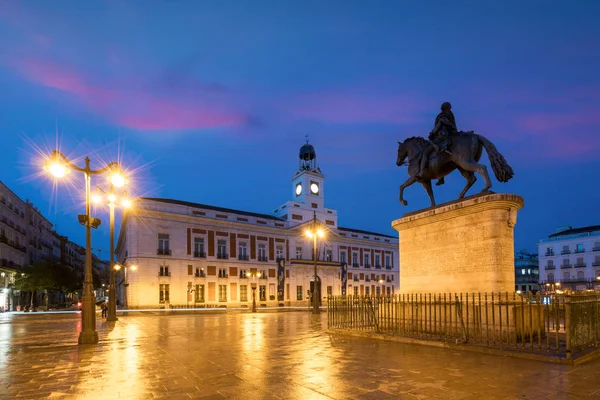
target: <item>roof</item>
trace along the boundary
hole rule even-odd
[[[594,226],[590,226],[579,228],[572,228],[559,232],[549,235],[549,238],[553,238],[563,236],[573,235],[585,233],[589,233],[597,231],[600,231],[600,225],[592,225]]]
[[[349,228],[344,227],[340,227],[338,226],[337,230],[344,231],[358,233],[363,234],[372,235],[397,239],[397,237],[384,234],[367,231]]]
[[[146,200],[159,202],[186,206],[196,208],[208,209],[213,211],[233,213],[235,214],[254,217],[279,221],[286,222],[282,219],[272,215],[264,214],[232,209],[202,204],[190,202],[171,199],[157,198],[142,198],[142,200]]]

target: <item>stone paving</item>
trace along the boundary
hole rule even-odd
[[[117,323],[98,322],[100,344],[90,346],[78,346],[79,314],[0,315],[0,399],[26,398],[127,399],[302,399],[355,399],[368,400],[391,399],[600,399],[600,362],[573,367],[533,361],[330,334],[326,333],[326,315],[314,316],[305,312],[231,313],[152,316],[141,314],[120,317]]]

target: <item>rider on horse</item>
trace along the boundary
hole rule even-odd
[[[444,102],[441,106],[441,111],[436,118],[434,128],[429,135],[432,145],[425,148],[422,155],[419,174],[418,172],[417,177],[422,177],[428,160],[431,153],[435,150],[441,153],[447,150],[451,134],[457,134],[457,129],[454,115],[451,110],[451,104],[448,102]],[[444,177],[438,180],[437,185],[440,185],[444,183]]]

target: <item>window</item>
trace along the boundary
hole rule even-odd
[[[332,251],[330,250],[326,250],[326,261],[332,261]]]
[[[167,266],[160,266],[159,272],[159,276],[170,276],[169,269],[169,267]]]
[[[302,258],[302,247],[296,247],[296,259],[301,260]]]
[[[259,300],[262,301],[266,301],[266,285],[260,285],[259,288]]]
[[[548,281],[550,282],[554,282],[554,273],[549,273],[548,276]]]
[[[219,302],[227,302],[227,285],[219,285]]]
[[[227,252],[226,250],[227,244],[226,240],[218,240],[217,258],[224,259],[228,258],[227,257]]]
[[[354,267],[357,267],[359,263],[358,260],[358,253],[353,253],[352,256],[352,263]]]
[[[159,287],[159,303],[168,303],[169,301],[169,285],[167,284],[160,284]]]
[[[327,286],[327,294],[328,296],[332,296],[332,286]]]
[[[379,268],[381,267],[380,259],[380,255],[378,254],[376,254],[375,257],[375,266]]]
[[[303,287],[301,286],[297,286],[297,300],[299,301],[303,300]]]
[[[563,261],[562,265],[566,267],[570,266],[570,262],[569,259],[565,258],[561,261]]]
[[[169,255],[170,253],[169,238],[169,234],[158,234],[158,254],[161,255]]]
[[[526,270],[524,269],[522,269],[521,272],[522,275],[526,275]]]
[[[593,249],[593,251],[600,251],[600,242],[594,242]]]
[[[577,280],[581,281],[585,279],[584,274],[584,272],[582,271],[578,271],[577,274]]]
[[[569,246],[567,245],[568,246],[563,246],[562,249],[561,254],[569,254],[570,252]]]
[[[365,254],[364,257],[364,263],[365,267],[370,267],[369,260],[369,256]]]
[[[259,244],[258,247],[258,260],[261,261],[267,261],[266,252],[266,245],[264,244]]]
[[[381,288],[382,287],[378,286],[376,288],[376,296],[380,296],[381,294]]]
[[[577,244],[576,247],[575,253],[576,251],[576,253],[580,253],[585,251],[584,249],[584,245],[582,244]]]
[[[205,257],[204,244],[204,238],[203,238],[198,237],[194,238],[194,257]]]
[[[563,277],[565,281],[571,280],[570,279],[570,273],[568,272],[564,272]]]
[[[386,255],[385,258],[385,265],[387,269],[391,269],[391,259],[390,255]]]
[[[585,266],[583,257],[578,257],[576,261],[576,266]]]
[[[243,269],[244,270],[240,270],[240,276],[238,277],[243,278],[247,278],[247,270]]]
[[[220,268],[218,272],[218,277],[221,278],[226,278],[228,277],[227,270],[224,268]]]
[[[391,294],[391,287],[387,286],[389,287],[386,287],[386,292],[389,297]]]
[[[340,261],[342,264],[346,263],[346,253],[347,252],[343,251],[341,252],[340,253]]]
[[[240,285],[240,301],[243,302],[247,302],[248,300],[248,286],[246,285]]]
[[[552,269],[554,268],[554,264],[553,260],[547,260],[547,268],[545,269]]]
[[[368,296],[370,295],[370,288],[369,286],[365,286],[365,295]]]
[[[196,268],[195,275],[197,277],[205,277],[205,275],[204,268],[200,267],[202,268]]]
[[[205,301],[205,285],[196,285],[195,290],[195,302],[200,303],[204,303]]]
[[[279,245],[277,246],[276,247],[276,257],[277,259],[281,259],[284,258],[283,251],[283,247]]]
[[[241,260],[248,260],[247,249],[247,243],[245,242],[240,242],[239,245],[239,251],[238,258]]]
[[[595,256],[594,259],[593,266],[596,266],[594,267],[600,266],[600,256]]]
[[[359,290],[358,286],[355,286],[353,289],[355,297],[356,296],[360,295],[359,294]]]
[[[188,275],[193,275],[193,267],[192,265],[188,265]]]

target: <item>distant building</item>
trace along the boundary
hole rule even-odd
[[[567,227],[558,230],[546,239],[541,240],[538,244],[538,250],[540,270],[540,283],[543,289],[559,282],[562,290],[568,289],[578,291],[593,289],[600,290],[600,225],[578,228]]]
[[[24,201],[9,189],[4,183],[0,181],[0,309],[9,310],[14,310],[18,302],[19,292],[12,289],[16,276],[21,273],[24,267],[40,261],[59,262],[82,271],[85,264],[85,248],[78,245],[68,240],[67,236],[61,236],[53,230],[53,224],[28,200]],[[101,262],[97,262],[99,270],[105,271],[105,265]],[[104,271],[101,276],[105,275]]]
[[[538,254],[529,254],[526,250],[522,250],[515,254],[515,291],[530,292],[536,293],[539,289],[539,281],[540,277],[539,273]]]
[[[337,211],[324,206],[325,178],[316,162],[314,147],[308,143],[301,147],[299,168],[292,177],[291,188],[292,199],[274,210],[273,214],[262,214],[170,199],[151,198],[141,199],[136,204],[135,214],[127,213],[123,222],[117,246],[118,259],[125,266],[137,265],[137,271],[128,271],[127,284],[120,287],[120,296],[130,308],[149,307],[213,306],[248,307],[252,305],[253,287],[256,288],[257,307],[308,306],[311,302],[311,291],[316,290],[321,303],[329,295],[351,294],[374,295],[395,293],[399,287],[399,270],[398,237],[339,226]],[[316,261],[313,256],[313,241],[304,234],[312,225],[314,215],[327,232],[326,237],[318,239]],[[313,275],[315,260],[319,268],[316,281]]]

